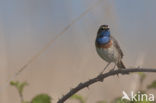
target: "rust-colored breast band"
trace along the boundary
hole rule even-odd
[[[111,47],[112,45],[112,41],[111,39],[108,43],[104,44],[100,44],[96,43],[96,46],[99,48],[106,48],[104,49]]]

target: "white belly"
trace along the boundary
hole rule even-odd
[[[116,48],[113,47],[115,46],[111,46],[111,47],[107,49],[101,48],[96,48],[97,52],[101,58],[108,62],[115,62],[116,63],[118,61],[119,57],[119,55],[116,49]]]

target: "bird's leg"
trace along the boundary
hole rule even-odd
[[[99,74],[103,74],[103,73],[108,66],[109,66],[111,62],[109,62],[105,67],[101,73]]]
[[[114,67],[110,70],[110,72],[115,70],[116,64],[117,63],[114,63]],[[117,76],[119,77],[118,73]]]
[[[116,66],[116,62],[113,67],[110,71],[114,71]]]

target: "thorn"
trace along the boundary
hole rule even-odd
[[[115,70],[113,69],[112,69],[108,72],[113,72]]]
[[[70,88],[70,91],[74,90],[72,89],[74,88]]]
[[[89,89],[90,89],[89,86],[90,85],[85,86]]]
[[[103,75],[101,72],[97,77],[99,77]]]
[[[78,86],[81,86],[83,84],[81,83],[80,82]]]

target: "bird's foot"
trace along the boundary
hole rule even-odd
[[[114,68],[109,71],[109,72],[113,72],[115,69]]]

